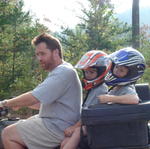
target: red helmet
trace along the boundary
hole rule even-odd
[[[92,50],[84,54],[77,64],[76,64],[75,68],[82,69],[80,70],[85,70],[90,67],[92,67],[97,68],[98,72],[98,74],[97,78],[96,78],[92,80],[83,79],[84,87],[85,90],[88,90],[104,82],[104,78],[106,74],[107,74],[111,67],[111,60],[108,58],[106,53],[102,51],[98,50]]]

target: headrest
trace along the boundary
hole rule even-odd
[[[149,101],[150,101],[150,89],[149,84],[137,84],[135,85],[136,91],[137,93],[142,102]]]

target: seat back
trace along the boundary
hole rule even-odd
[[[137,93],[142,102],[150,101],[150,89],[149,84],[136,84],[135,87]]]

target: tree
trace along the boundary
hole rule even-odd
[[[132,44],[133,48],[139,48],[140,46],[140,32],[139,27],[140,29],[139,18],[139,0],[133,0],[132,9]]]
[[[128,25],[124,23],[119,22],[119,20],[115,17],[114,16],[114,8],[112,4],[111,5],[110,0],[88,0],[90,4],[90,6],[89,10],[83,9],[84,17],[80,19],[82,19],[83,20],[81,24],[81,25],[86,32],[88,39],[88,40],[89,49],[93,48],[96,49],[105,49],[110,50],[112,51],[116,49],[116,46],[120,45],[125,44],[125,40],[127,45],[131,43],[127,43],[129,40],[129,38],[126,38],[125,34],[126,35],[130,29]]]
[[[31,41],[34,37],[40,33],[44,32],[48,32],[47,28],[41,24],[40,24],[38,20],[33,21],[30,12],[25,12],[23,11],[23,7],[24,5],[22,0],[11,0],[11,1],[4,2],[6,1],[0,1],[0,6],[1,10],[0,17],[0,45],[1,43],[0,50],[0,99],[10,97],[11,95],[15,95],[30,89],[37,84],[39,76],[40,76],[40,81],[42,80],[41,76],[43,76],[43,73],[38,73],[38,70],[35,68],[36,64],[34,56],[34,51],[32,46],[31,45]]]
[[[82,30],[78,25],[74,28],[76,29],[71,29],[67,28],[65,29],[60,33],[58,34],[57,32],[56,35],[59,39],[60,38],[62,45],[63,43],[64,51],[64,58],[65,60],[70,62],[75,65],[76,63],[79,59],[79,57],[85,53],[86,50],[87,52],[88,46],[86,42],[87,41],[87,37],[84,30]]]
[[[81,23],[77,24],[75,28],[73,29],[66,28],[62,28],[63,30],[58,36],[61,40],[65,49],[65,59],[71,61],[74,65],[79,59],[79,57],[89,50],[96,49],[110,51],[114,51],[118,46],[131,45],[131,40],[129,37],[130,29],[131,29],[127,24],[119,22],[119,20],[118,19],[114,17],[113,8],[114,7],[110,4],[109,0],[88,0],[89,4],[89,8],[82,8],[83,16],[84,17],[80,17],[81,21]]]

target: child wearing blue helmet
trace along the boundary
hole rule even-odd
[[[136,82],[143,74],[146,66],[144,57],[143,56],[140,52],[135,49],[128,47],[126,48],[120,49],[120,50],[115,52],[110,55],[110,59],[112,60],[112,68],[106,76],[105,79],[106,83],[108,86],[112,86],[108,94],[98,96],[101,103],[110,103],[129,104],[138,104],[139,102],[139,98],[137,95],[134,84],[136,83]]]

